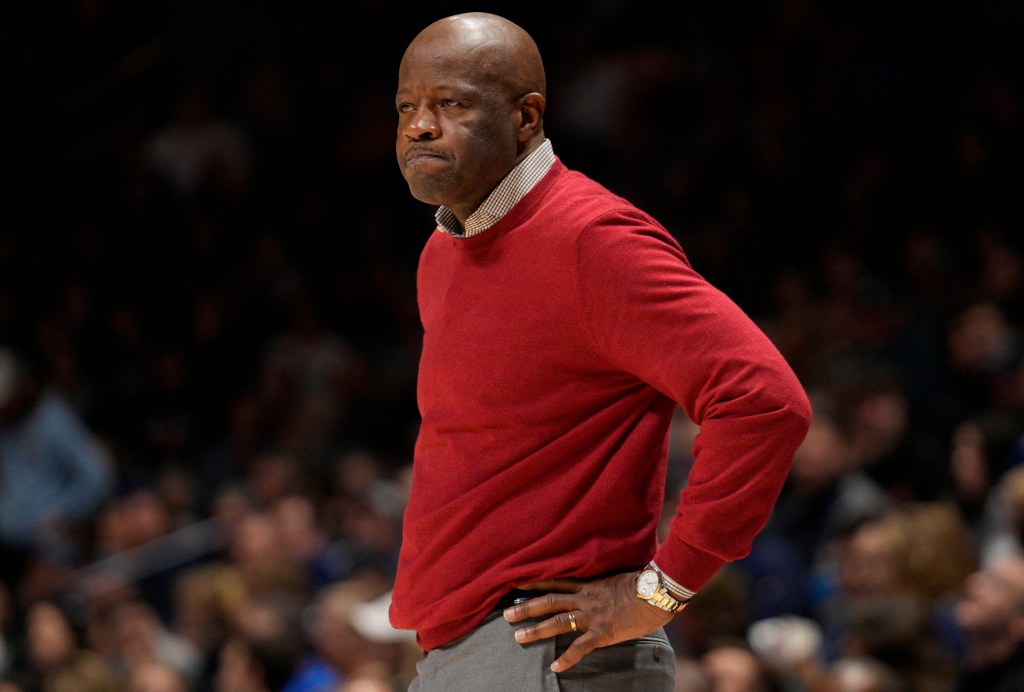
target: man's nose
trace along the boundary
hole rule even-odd
[[[412,140],[425,140],[436,139],[440,134],[440,128],[437,119],[429,108],[419,108],[408,120],[403,127],[403,134],[408,138]]]

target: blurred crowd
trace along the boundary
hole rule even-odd
[[[432,210],[411,200],[394,162],[394,84],[402,49],[421,26],[464,8],[448,1],[410,8],[387,0],[335,3],[77,1],[54,8],[14,2],[0,9],[0,51],[8,67],[8,194],[0,222],[0,692],[93,692],[389,692],[406,689],[419,653],[409,633],[391,629],[386,614],[411,471],[419,333],[413,276],[419,250],[432,227]],[[1019,167],[1024,134],[1022,76],[1011,68],[1024,13],[1014,2],[954,3],[940,10],[911,3],[698,3],[675,7],[607,0],[563,3],[528,13],[512,3],[477,4],[521,23],[538,40],[549,70],[547,133],[561,158],[654,214],[680,239],[694,266],[747,310],[786,355],[811,395],[816,414],[779,503],[748,557],[726,567],[670,626],[682,692],[793,692],[1024,689],[1024,240]],[[696,427],[680,414],[673,429],[666,513],[685,482]]]

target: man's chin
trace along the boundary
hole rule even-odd
[[[407,180],[411,195],[416,199],[427,204],[438,206],[445,204],[446,196],[444,192],[446,187],[436,184],[436,181],[428,181],[423,179],[423,176],[412,175],[407,177]]]

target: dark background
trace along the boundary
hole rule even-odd
[[[1021,459],[1012,449],[1024,417],[1024,240],[1021,199],[1022,73],[1012,65],[1024,28],[1024,6],[1015,2],[764,2],[660,3],[603,1],[536,3],[236,2],[85,0],[67,3],[6,3],[0,10],[0,50],[4,68],[5,185],[0,221],[0,341],[28,355],[48,382],[62,390],[115,453],[120,494],[155,484],[171,468],[195,484],[194,516],[202,517],[220,487],[252,473],[262,455],[285,450],[310,489],[331,475],[340,456],[366,449],[388,470],[408,465],[417,422],[414,387],[419,338],[413,275],[419,251],[433,227],[432,209],[412,200],[394,162],[394,91],[401,51],[427,22],[466,9],[494,10],[518,22],[538,40],[549,74],[546,132],[561,159],[654,214],[680,239],[694,266],[747,310],[775,340],[814,397],[824,397],[845,431],[862,434],[859,404],[878,392],[893,393],[901,420],[871,473],[895,499],[923,501],[957,496],[949,467],[954,429],[965,420],[998,421],[1002,432],[991,443],[991,481]]]
[[[415,416],[410,394],[416,330],[411,280],[415,259],[431,223],[429,210],[411,200],[393,162],[393,91],[400,53],[422,25],[464,8],[456,3],[121,2],[89,1],[3,8],[0,26],[7,73],[8,203],[0,237],[0,339],[27,346],[74,389],[88,388],[87,411],[96,425],[117,435],[131,435],[147,384],[132,392],[111,392],[127,356],[179,358],[202,434],[217,436],[225,404],[250,383],[262,346],[285,328],[299,301],[368,360],[368,377],[397,379],[387,396],[364,391],[350,427],[385,445]],[[682,240],[696,266],[758,318],[779,310],[780,290],[855,290],[835,283],[861,281],[870,301],[897,301],[915,311],[923,299],[934,329],[976,295],[980,246],[993,237],[1019,251],[1020,75],[1009,62],[1023,24],[1016,2],[954,3],[936,7],[912,2],[794,3],[695,3],[663,7],[633,2],[554,3],[542,8],[492,2],[473,7],[506,14],[534,34],[545,56],[550,81],[547,131],[562,159],[653,212]],[[197,124],[224,123],[245,140],[243,161],[228,165],[213,155],[182,191],[147,160],[147,143],[191,106]],[[218,325],[197,345],[196,312],[212,302]],[[276,272],[288,272],[290,297],[273,291]],[[126,344],[125,323],[132,323],[139,344]],[[1019,293],[1004,306],[1019,320]]]

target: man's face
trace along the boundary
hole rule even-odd
[[[843,591],[847,594],[857,596],[881,593],[894,588],[897,578],[893,543],[890,533],[881,524],[867,523],[859,528],[844,543],[841,550],[840,577]]]
[[[495,78],[487,63],[486,47],[477,51],[459,48],[457,38],[416,41],[407,52],[401,64],[396,102],[398,121],[396,152],[400,168],[415,198],[426,203],[449,206],[462,219],[474,211],[499,181],[514,167],[518,153],[517,130],[520,120],[517,98]]]

